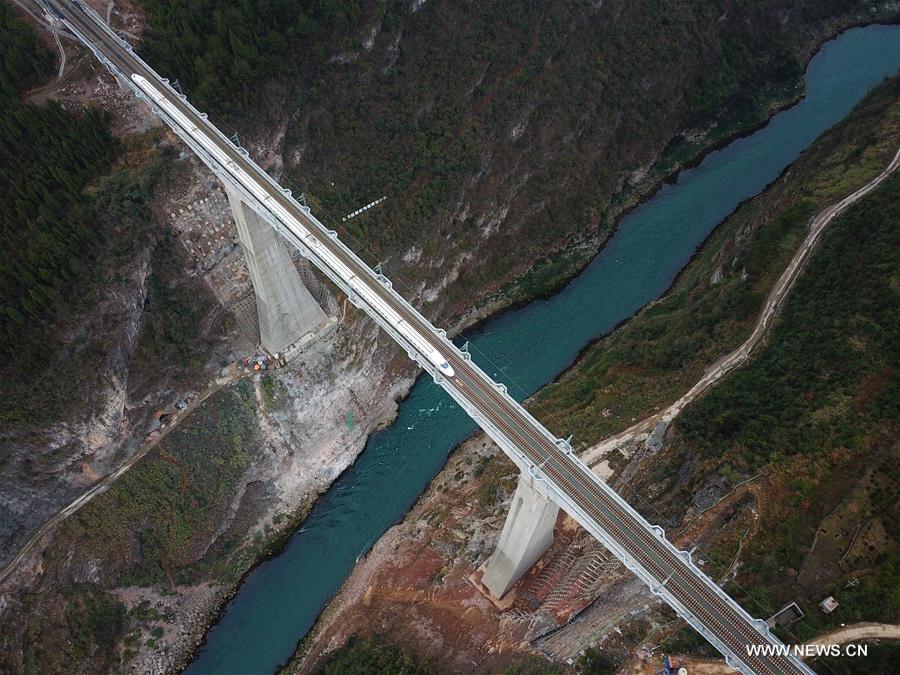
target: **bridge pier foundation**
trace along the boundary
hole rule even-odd
[[[237,227],[238,234],[245,253],[255,293],[259,320],[261,346],[271,353],[281,352],[307,334],[315,332],[327,320],[327,316],[304,285],[282,241],[273,228],[245,203],[241,195],[225,186],[229,201]]]
[[[509,590],[540,558],[554,542],[553,531],[560,507],[534,488],[532,475],[525,471],[520,474],[517,488],[512,500],[506,521],[495,551],[489,560],[481,581],[496,599],[502,598]]]

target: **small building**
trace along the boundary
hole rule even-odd
[[[839,602],[832,596],[827,596],[819,605],[820,608],[824,613],[829,614],[839,607]]]
[[[663,675],[687,675],[688,671],[682,664],[681,659],[667,655],[664,655],[663,660]]]
[[[777,625],[787,626],[800,619],[804,616],[803,612],[795,602],[791,602],[767,619],[766,622],[769,628],[773,628]]]

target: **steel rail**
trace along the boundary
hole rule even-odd
[[[687,553],[678,550],[665,538],[662,528],[652,525],[575,456],[568,444],[552,436],[536,419],[454,345],[391,287],[387,278],[374,272],[303,206],[299,204],[248,156],[248,152],[236,146],[134,53],[132,48],[104,23],[92,8],[77,0],[42,0],[49,13],[64,23],[122,82],[148,103],[223,181],[246,197],[246,202],[348,294],[352,302],[368,312],[501,446],[523,471],[530,471],[546,492],[674,609],[725,655],[729,664],[745,673],[776,674],[813,673],[796,657],[750,655],[747,645],[781,645],[762,622],[752,617],[694,565]],[[133,73],[143,76],[164,94],[166,100],[191,121],[214,146],[256,183],[300,224],[315,235],[318,244],[351,270],[383,302],[442,352],[457,372],[454,378],[443,377],[420,350],[350,286],[293,228],[270,210],[236,174],[212,155],[191,131],[183,128],[131,81]]]

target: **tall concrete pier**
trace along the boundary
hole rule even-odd
[[[315,332],[328,318],[303,284],[281,239],[270,225],[259,217],[242,199],[241,195],[225,187],[237,227],[239,237],[244,249],[255,293],[258,311],[261,345],[271,353],[281,352],[307,334]]]
[[[515,583],[551,546],[554,540],[553,531],[560,507],[535,488],[532,476],[526,471],[520,474],[517,488],[511,503],[509,512],[495,551],[489,560],[481,581],[496,599],[503,597]]]

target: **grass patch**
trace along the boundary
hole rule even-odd
[[[896,488],[895,476],[883,477],[881,467],[898,466],[896,401],[900,399],[900,382],[895,365],[900,357],[900,288],[888,281],[900,275],[900,206],[895,197],[900,187],[900,176],[895,176],[832,224],[790,297],[765,349],[748,365],[687,409],[676,421],[680,453],[694,456],[690,471],[676,484],[670,481],[668,500],[684,502],[713,475],[729,471],[740,476],[763,471],[770,488],[758,533],[747,548],[733,594],[752,611],[765,617],[790,600],[799,600],[808,616],[790,629],[803,640],[831,627],[863,620],[897,621],[900,615]],[[878,522],[879,536],[857,560],[844,556],[856,527]],[[816,603],[831,593],[842,606],[829,616],[818,611]],[[858,506],[845,508],[843,522],[825,518],[855,493]],[[817,531],[822,539],[842,537],[836,545],[818,542],[814,559],[807,560]],[[801,576],[798,571],[809,564],[814,568]],[[858,586],[847,582],[858,574]]]
[[[352,636],[344,646],[332,653],[321,667],[316,671],[317,675],[341,675],[348,673],[379,675],[383,674],[400,675],[429,675],[436,672],[433,668],[423,664],[415,657],[398,646],[375,639]]]
[[[715,388],[682,415],[675,424],[686,442],[707,457],[721,456],[724,449],[734,449],[728,459],[744,474],[797,453],[812,454],[858,447],[873,427],[893,418],[894,405],[900,398],[900,384],[893,372],[900,342],[900,290],[884,283],[900,270],[900,257],[897,253],[900,212],[894,196],[900,187],[900,180],[897,176],[830,226],[786,305],[781,323],[774,330],[769,344],[752,365],[733,374],[725,385]],[[877,379],[877,389],[863,394],[862,384]]]
[[[100,557],[109,582],[118,586],[135,585],[195,583],[203,577],[193,565],[208,545],[222,517],[235,495],[240,479],[253,457],[259,434],[255,412],[255,401],[250,383],[244,381],[211,396],[149,455],[118,480],[108,492],[90,502],[67,521],[61,534],[61,541],[77,542],[83,555]]]
[[[879,644],[867,644],[868,649],[866,657],[829,657],[816,659],[809,664],[818,672],[824,672],[830,675],[894,675],[897,671],[897,665],[900,661],[900,646],[895,642],[886,641]]]
[[[638,419],[679,396],[699,378],[706,366],[741,343],[749,335],[762,302],[803,237],[810,216],[845,195],[849,189],[841,177],[851,172],[862,184],[879,173],[893,155],[900,140],[900,81],[896,77],[874,90],[845,120],[827,132],[785,173],[788,179],[775,183],[760,196],[742,206],[712,234],[663,299],[650,305],[625,325],[588,347],[576,364],[559,381],[540,390],[535,413],[561,436],[569,429],[578,429],[577,441],[588,445],[627,427],[634,418]],[[730,424],[724,416],[720,424]]]
[[[288,392],[286,387],[282,381],[269,373],[264,373],[260,380],[260,384],[263,404],[268,411],[275,412],[282,410],[287,401]]]

